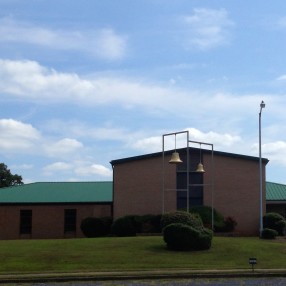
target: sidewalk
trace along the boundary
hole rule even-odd
[[[0,275],[0,283],[21,283],[44,282],[57,282],[80,281],[96,281],[119,280],[157,279],[165,279],[202,278],[239,278],[243,277],[247,278],[260,277],[286,277],[286,269],[255,269],[253,272],[252,269],[230,270],[210,270],[206,271],[202,270],[165,270],[141,271],[127,271],[121,272],[117,271],[111,272],[91,272],[69,273],[47,273],[39,274],[35,273],[27,274],[14,274]]]

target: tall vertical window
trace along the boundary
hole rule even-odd
[[[203,205],[203,177],[202,173],[190,172],[189,175],[190,186],[189,187],[189,205],[190,207],[194,206]],[[186,209],[187,205],[187,173],[177,173],[177,188],[179,191],[177,191],[177,209]],[[184,189],[184,191],[180,191],[180,190]]]
[[[65,233],[70,232],[76,232],[76,219],[77,213],[76,209],[65,209],[64,218],[64,231]]]
[[[20,234],[31,234],[32,232],[32,210],[20,210]]]

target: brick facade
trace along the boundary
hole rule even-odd
[[[0,210],[0,239],[4,240],[13,239],[25,239],[29,238],[33,239],[60,238],[78,238],[83,237],[83,233],[81,231],[80,226],[82,219],[90,216],[103,217],[112,215],[112,203],[108,204],[35,204],[1,205]],[[21,210],[32,210],[32,226],[30,234],[20,234],[20,214]],[[75,232],[65,232],[64,230],[65,210],[72,209],[76,210],[76,223]]]
[[[232,216],[237,222],[236,232],[241,235],[258,235],[259,231],[259,222],[260,212],[259,204],[260,200],[259,183],[259,162],[258,158],[221,152],[214,152],[214,156],[212,161],[211,151],[202,153],[202,158],[205,170],[203,177],[203,204],[211,206],[213,200],[213,206],[226,217]],[[114,218],[132,214],[160,214],[167,211],[174,211],[177,207],[176,185],[177,171],[176,165],[169,164],[170,153],[166,154],[164,169],[163,166],[162,153],[155,154],[112,161],[114,173],[113,185],[114,199]],[[265,166],[269,160],[263,159],[263,212],[265,212]]]

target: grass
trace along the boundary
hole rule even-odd
[[[190,252],[176,252],[167,250],[163,241],[162,237],[138,237],[116,238],[75,239],[55,240],[26,240],[0,241],[0,253],[1,257],[0,274],[15,273],[31,273],[97,271],[107,271],[171,269],[245,269],[249,269],[248,259],[251,257],[257,257],[257,264],[256,268],[267,269],[277,269],[286,268],[286,239],[274,240],[263,240],[256,238],[214,237],[212,248],[206,251]]]

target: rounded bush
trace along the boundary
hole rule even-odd
[[[212,235],[212,231],[204,229],[198,229],[185,224],[179,223],[173,223],[168,225],[164,228],[163,233],[164,240],[167,244],[167,248],[173,250],[202,250],[211,248]]]
[[[110,227],[112,219],[113,218],[100,218],[92,217],[88,217],[84,219],[83,219],[81,223],[80,227],[83,233],[86,237],[99,237],[108,235],[110,232]]]
[[[204,228],[200,233],[198,239],[196,241],[195,246],[195,250],[203,250],[210,249],[212,243],[213,233],[210,229]]]
[[[263,218],[263,224],[264,228],[272,229],[277,231],[278,233],[278,235],[284,235],[284,233],[286,226],[286,222],[285,218],[281,215],[277,213],[273,213],[273,212],[271,213],[267,213]]]
[[[114,221],[111,227],[111,233],[114,235],[122,237],[127,236],[136,236],[136,233],[140,231],[141,227],[140,223],[138,220],[139,217],[138,216],[134,216],[128,215],[130,216],[126,216],[119,218],[118,219]]]
[[[275,239],[278,234],[279,233],[275,230],[267,228],[264,228],[261,234],[261,238],[264,239]]]
[[[163,230],[166,226],[167,226],[174,223],[179,223],[187,225],[197,229],[202,229],[203,227],[203,225],[202,221],[200,217],[194,214],[182,211],[175,211],[177,212],[166,213],[162,215],[161,222],[161,226]]]

